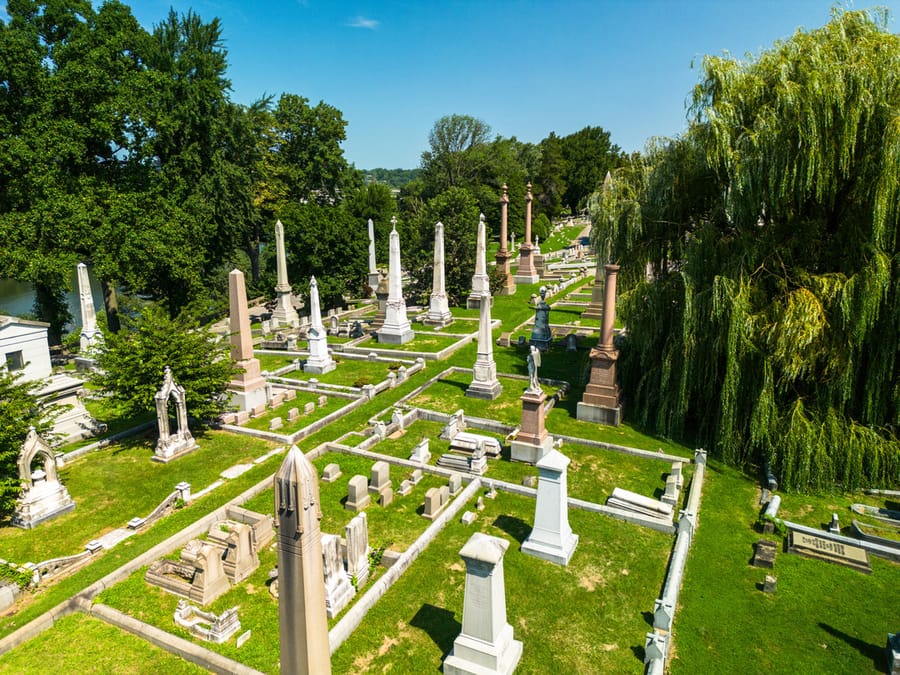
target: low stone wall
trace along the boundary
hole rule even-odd
[[[600,448],[647,459],[653,459],[669,463],[676,462],[686,463],[691,461],[684,457],[660,452],[656,452],[597,441],[564,435],[553,434],[554,438],[558,439],[562,439],[566,442],[591,447]]]

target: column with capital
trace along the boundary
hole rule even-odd
[[[501,215],[500,248],[495,257],[497,266],[502,272],[504,279],[503,284],[498,292],[499,295],[511,295],[515,293],[516,288],[514,279],[510,273],[510,262],[511,254],[509,249],[507,240],[508,234],[508,206],[509,202],[508,189],[506,183],[502,187],[502,195],[500,199]]]
[[[590,378],[582,399],[577,405],[576,419],[617,426],[621,423],[622,408],[616,370],[618,354],[614,341],[616,279],[619,265],[605,265],[606,276],[601,339],[600,344],[590,352],[591,363]]]
[[[515,276],[515,282],[532,284],[540,281],[540,277],[535,267],[533,257],[534,249],[531,238],[532,218],[532,204],[533,200],[531,183],[528,183],[526,197],[525,236],[522,244],[519,249],[519,260],[517,272]]]

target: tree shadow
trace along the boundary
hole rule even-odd
[[[643,645],[636,646],[631,646],[630,648],[635,657],[643,664],[646,654],[645,649]]]
[[[442,651],[442,662],[452,649],[455,638],[461,632],[461,623],[456,620],[453,612],[427,603],[422,605],[410,621],[410,625],[426,632],[432,640]]]
[[[506,515],[500,515],[493,521],[492,525],[498,528],[515,539],[521,545],[528,536],[532,529],[530,525],[518,518]]]
[[[873,666],[876,672],[887,673],[887,660],[885,654],[885,648],[864,641],[822,622],[818,622],[819,627],[833,636],[839,638],[858,651],[861,655],[872,660]]]
[[[654,616],[653,612],[648,611],[644,611],[641,613],[645,622],[651,627],[653,627],[654,621]],[[643,661],[643,653],[642,653],[641,657]],[[643,652],[643,647],[641,651]]]
[[[440,380],[441,384],[448,386],[456,387],[464,392],[467,390],[469,385],[463,382],[456,381],[452,380]]]

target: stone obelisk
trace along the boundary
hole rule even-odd
[[[407,316],[405,301],[402,294],[400,250],[399,235],[396,230],[396,216],[392,220],[392,229],[389,242],[389,290],[384,323],[378,331],[377,336],[379,342],[391,344],[404,344],[414,339],[414,334]]]
[[[278,523],[278,560],[280,663],[280,672],[292,675],[311,674],[331,674],[330,652],[327,619],[320,522],[322,515],[319,496],[319,478],[315,468],[296,446],[292,446],[274,478],[275,512]]]
[[[303,367],[304,372],[322,374],[332,371],[337,367],[328,350],[327,341],[327,333],[322,321],[317,281],[313,275],[310,281],[310,326],[308,332],[308,348],[310,355]]]
[[[231,395],[232,404],[242,411],[255,411],[261,413],[265,408],[267,401],[265,381],[261,375],[259,362],[254,356],[244,276],[240,270],[234,269],[229,275],[230,325],[231,356],[241,371],[233,377],[228,388]]]
[[[477,230],[475,271],[472,278],[472,289],[467,301],[467,309],[479,308],[482,297],[486,291],[490,297],[490,284],[486,264],[486,227],[484,214],[480,214]]]
[[[466,566],[466,579],[461,633],[456,638],[451,652],[445,660],[443,666],[444,675],[508,674],[513,672],[521,657],[523,647],[521,642],[514,639],[513,627],[507,621],[503,559],[509,544],[507,540],[478,532],[472,535],[459,552]]]
[[[528,183],[526,197],[525,234],[524,240],[519,249],[520,254],[518,268],[515,277],[516,283],[525,283],[532,284],[540,281],[540,277],[535,267],[533,257],[534,249],[531,236],[532,222],[532,198],[531,183]]]
[[[368,254],[368,261],[369,265],[368,274],[368,284],[373,293],[377,290],[380,279],[380,275],[377,269],[374,232],[374,224],[372,219],[370,218],[367,223],[369,243]]]
[[[430,298],[429,310],[421,321],[426,325],[443,328],[454,321],[448,305],[448,301],[445,289],[444,248],[443,224],[439,221],[435,226],[433,277],[433,288]]]
[[[509,202],[508,189],[506,183],[502,187],[502,195],[499,201],[501,208],[501,221],[500,248],[495,257],[497,266],[503,274],[504,281],[498,295],[510,295],[514,294],[516,289],[515,282],[510,272],[510,261],[511,255],[509,250],[507,241],[508,233],[508,206]]]
[[[276,306],[272,313],[271,320],[273,327],[284,326],[295,328],[299,326],[299,317],[292,303],[292,290],[288,280],[285,249],[284,228],[279,219],[275,225],[277,283],[275,287],[276,295]]]
[[[622,410],[616,372],[618,352],[613,343],[615,315],[616,278],[619,266],[607,264],[605,268],[605,294],[602,327],[601,343],[590,352],[591,363],[590,378],[582,399],[577,405],[577,419],[615,426],[620,425]]]
[[[481,298],[476,362],[474,366],[473,381],[464,393],[469,397],[491,400],[495,399],[502,393],[502,386],[497,377],[496,365],[493,357],[492,324],[490,308],[491,304],[491,298],[488,291],[484,291]]]
[[[77,266],[77,274],[82,326],[80,337],[80,351],[82,355],[89,356],[102,341],[102,333],[98,328],[87,266],[80,262]]]
[[[603,314],[605,277],[604,279],[604,265],[608,258],[608,252],[604,250],[602,242],[594,241],[597,248],[596,252],[597,261],[594,282],[592,286],[592,290],[591,299],[587,308],[582,314],[582,319],[602,319]],[[608,170],[601,189],[607,194],[612,188],[612,181],[611,174]]]
[[[553,449],[537,462],[539,473],[534,525],[532,531],[521,547],[521,552],[561,565],[567,565],[577,545],[579,537],[572,532],[568,519],[567,484],[567,468],[571,460],[557,450]]]

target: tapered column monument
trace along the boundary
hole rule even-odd
[[[491,299],[489,291],[484,291],[481,297],[477,352],[472,382],[465,392],[468,397],[491,400],[495,399],[502,393],[502,386],[497,377],[497,370],[493,355],[493,346],[491,324]]]
[[[331,669],[320,523],[322,516],[319,494],[318,472],[296,446],[292,446],[274,478],[275,512],[278,523],[278,559],[280,663],[280,673],[293,675],[308,674],[331,674]]]
[[[399,235],[396,230],[396,216],[391,220],[393,228],[390,234],[389,253],[389,289],[384,322],[377,334],[378,341],[390,344],[404,344],[414,339],[414,334],[407,316],[405,301],[402,294],[400,250]]]
[[[534,248],[532,242],[531,232],[532,226],[532,198],[531,183],[528,183],[526,197],[525,236],[522,244],[519,250],[519,260],[517,272],[515,276],[515,282],[533,284],[539,281],[540,277],[535,267],[533,258]]]
[[[615,315],[616,276],[620,266],[614,265],[606,265],[605,293],[601,343],[590,352],[591,363],[590,378],[582,399],[577,405],[577,419],[615,426],[620,425],[622,410],[616,372],[618,352],[613,343]]]
[[[507,184],[502,185],[502,195],[500,199],[501,217],[500,248],[495,257],[496,264],[503,274],[504,281],[498,295],[510,295],[514,294],[516,289],[515,282],[510,272],[510,261],[511,255],[507,244],[508,230],[508,207],[509,201]]]
[[[261,374],[259,361],[254,357],[244,275],[240,270],[234,269],[229,275],[230,327],[231,356],[240,370],[232,379],[228,387],[232,404],[242,411],[251,411],[267,404],[266,384]]]
[[[377,290],[380,279],[380,275],[377,269],[375,248],[374,229],[374,224],[372,219],[368,219],[367,225],[369,241],[368,256],[369,265],[368,276],[368,284],[373,293]]]
[[[592,286],[591,299],[587,308],[582,314],[582,319],[602,319],[603,313],[605,286],[605,274],[604,267],[605,263],[609,258],[609,251],[604,249],[603,243],[595,240],[597,261],[594,282]],[[612,181],[611,174],[608,170],[602,187],[603,193],[608,193],[612,188]]]
[[[87,266],[80,262],[77,266],[77,274],[82,326],[80,337],[80,351],[82,355],[89,356],[102,342],[102,334],[97,325],[96,317]]]
[[[438,327],[445,327],[454,321],[449,308],[445,287],[444,250],[443,223],[439,222],[435,226],[433,276],[432,292],[430,298],[429,309],[422,321],[426,325]]]
[[[310,327],[308,331],[308,347],[310,355],[303,367],[304,372],[319,374],[328,373],[336,368],[336,364],[328,351],[326,330],[322,322],[319,296],[317,282],[313,275],[310,282]]]
[[[568,519],[567,484],[567,468],[571,460],[557,450],[553,449],[536,464],[539,472],[534,524],[532,531],[521,547],[521,552],[561,565],[567,565],[577,545],[579,537],[572,532]]]
[[[299,326],[299,316],[292,304],[292,289],[288,281],[283,224],[278,220],[275,225],[276,259],[277,283],[275,287],[276,295],[276,306],[272,313],[271,320],[273,327],[284,326],[295,328]]]
[[[483,293],[487,292],[490,298],[490,285],[486,267],[486,227],[484,214],[480,214],[477,230],[475,271],[472,278],[472,289],[467,301],[467,308],[472,309],[479,308]]]
[[[513,628],[507,620],[503,559],[509,544],[507,540],[478,532],[472,535],[459,552],[466,566],[466,579],[461,633],[455,639],[451,653],[444,661],[443,668],[444,675],[471,675],[508,674],[513,672],[521,657],[523,647],[521,642],[514,639]]]

